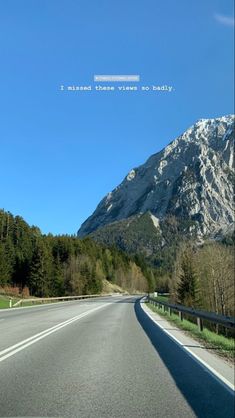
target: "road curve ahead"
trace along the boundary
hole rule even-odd
[[[144,418],[188,418],[193,417],[232,418],[234,414],[232,392],[217,380],[194,360],[155,325],[143,311],[137,298],[119,296],[94,299],[0,312],[0,417],[22,417],[123,418],[139,417]]]

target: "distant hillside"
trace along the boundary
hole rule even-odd
[[[22,217],[0,210],[0,287],[18,286],[20,292],[24,287],[26,291],[35,296],[56,296],[101,293],[107,286],[108,280],[117,290],[118,286],[127,291],[147,291],[152,277],[148,269],[141,265],[137,265],[133,258],[129,257],[116,248],[108,248],[89,239],[79,239],[75,237],[63,236],[42,235],[39,228],[29,226]]]
[[[169,272],[173,269],[177,251],[182,242],[189,240],[196,239],[195,231],[190,233],[187,231],[194,225],[193,221],[179,221],[176,217],[170,216],[159,222],[149,211],[147,213],[133,216],[124,220],[114,222],[98,229],[89,235],[93,239],[106,245],[111,246],[116,245],[122,250],[133,255],[138,254],[142,254],[146,260],[154,267],[158,268],[163,272]]]

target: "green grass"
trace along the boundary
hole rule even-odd
[[[179,316],[173,313],[170,315],[166,310],[165,312],[161,309],[152,305],[149,303],[146,305],[153,311],[166,318],[170,322],[175,324],[179,328],[187,332],[191,337],[195,338],[199,341],[203,342],[206,347],[214,348],[218,354],[229,359],[234,359],[235,349],[234,338],[228,338],[222,335],[217,334],[205,328],[200,332],[197,325],[185,319],[184,318],[182,322],[179,318]]]
[[[0,294],[0,309],[9,308],[9,297],[5,296],[1,296]],[[16,303],[18,299],[14,298],[12,300],[12,304]]]
[[[1,295],[0,296],[0,309],[4,309],[9,308],[9,301],[10,297],[9,296]],[[36,298],[34,303],[30,302],[27,302],[27,299],[25,299],[22,304],[21,304],[16,307],[19,307],[24,306],[22,307],[28,306],[32,306],[42,304],[42,303],[38,301],[39,302],[37,302]],[[20,297],[18,298],[12,298],[12,305],[13,305],[21,299]]]
[[[161,302],[168,302],[169,298],[168,296],[157,296],[157,298],[153,298]]]
[[[27,299],[23,299],[23,302],[15,307],[22,307],[35,306],[42,305],[44,304],[40,301],[37,301],[37,299],[36,297],[34,302],[27,301]],[[9,296],[6,296],[0,295],[0,309],[9,308]],[[20,298],[12,298],[12,305],[16,303],[18,301],[22,299]],[[53,304],[51,303],[55,303],[58,301],[48,301],[44,303],[48,303]],[[13,307],[12,309],[14,309]]]

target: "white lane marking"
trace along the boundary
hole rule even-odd
[[[22,350],[29,346],[46,337],[51,334],[72,323],[88,315],[93,312],[110,305],[110,303],[103,305],[102,305],[81,314],[76,316],[53,327],[47,329],[12,346],[5,349],[0,352],[0,362],[4,361],[4,360]]]
[[[233,391],[235,391],[235,386],[223,376],[212,367],[209,365],[197,355],[187,347],[186,347],[174,336],[161,325],[152,317],[150,313],[149,313],[142,307],[143,310],[156,325],[158,326],[173,340],[184,350],[187,351],[190,356],[193,357],[207,369]],[[141,302],[142,306],[143,302]]]

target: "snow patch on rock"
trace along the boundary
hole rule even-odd
[[[151,218],[153,223],[155,227],[155,228],[159,230],[160,226],[159,219],[155,216],[152,214],[151,213]]]
[[[126,178],[127,178],[127,181],[130,181],[134,179],[136,175],[136,173],[134,169],[132,169],[129,173]]]
[[[167,161],[165,160],[161,160],[158,168],[158,172],[162,175],[163,174],[163,170],[167,165]]]
[[[106,197],[106,203],[107,203],[111,200],[112,196],[112,192],[109,192]]]

